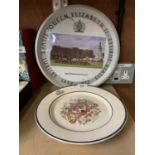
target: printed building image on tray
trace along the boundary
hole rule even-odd
[[[105,45],[105,41],[106,41],[104,37],[88,36],[74,35],[70,35],[53,33],[51,36],[52,46],[50,57],[51,61],[51,65],[54,66],[74,67],[94,68],[102,68],[103,66],[104,61],[103,63]]]

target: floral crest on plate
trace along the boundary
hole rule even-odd
[[[67,104],[67,102],[65,102],[63,107],[62,108],[61,113],[60,113],[63,118],[67,120],[72,124],[76,123],[77,121],[79,124],[83,124],[83,125],[87,123],[88,122],[93,122],[98,119],[99,115],[99,114],[101,111],[98,104],[93,102],[86,99],[74,99],[70,100]]]

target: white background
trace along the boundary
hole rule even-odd
[[[141,1],[143,0],[136,0],[136,53],[136,99],[135,103],[136,109],[136,155],[151,155],[155,154],[155,89],[155,1],[153,0]],[[19,20],[18,16],[19,16],[18,0],[12,1],[2,0],[4,1],[0,1],[0,39],[0,50],[1,54],[0,61],[0,86],[1,90],[0,95],[0,143],[1,141],[0,154],[3,155],[17,155],[19,151],[19,110],[18,112],[19,105],[18,100],[19,94],[18,69],[19,37]]]

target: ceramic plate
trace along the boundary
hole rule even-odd
[[[111,75],[115,68],[117,64],[119,56],[119,41],[117,33],[115,28],[111,21],[101,12],[94,8],[82,5],[71,5],[58,10],[50,15],[43,23],[40,28],[37,35],[35,47],[36,55],[37,62],[42,72],[49,81],[53,83],[58,87],[62,87],[70,85],[76,85],[82,83],[94,86],[97,86],[104,82]]]
[[[116,97],[110,93],[104,90],[95,87],[82,85],[72,86],[63,88],[53,92],[48,95],[42,100],[37,109],[36,114],[36,121],[38,125],[42,130],[44,132],[49,136],[55,139],[66,143],[79,144],[92,144],[101,142],[111,138],[119,132],[123,127],[126,121],[127,117],[127,113],[125,108],[121,101]]]

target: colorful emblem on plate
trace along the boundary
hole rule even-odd
[[[63,105],[60,115],[61,113],[61,116],[72,124],[76,123],[77,121],[79,124],[83,124],[83,125],[87,123],[88,122],[93,122],[99,118],[99,114],[101,111],[98,104],[93,102],[86,99],[73,99],[72,101],[71,99],[69,103],[64,103],[64,107]]]

